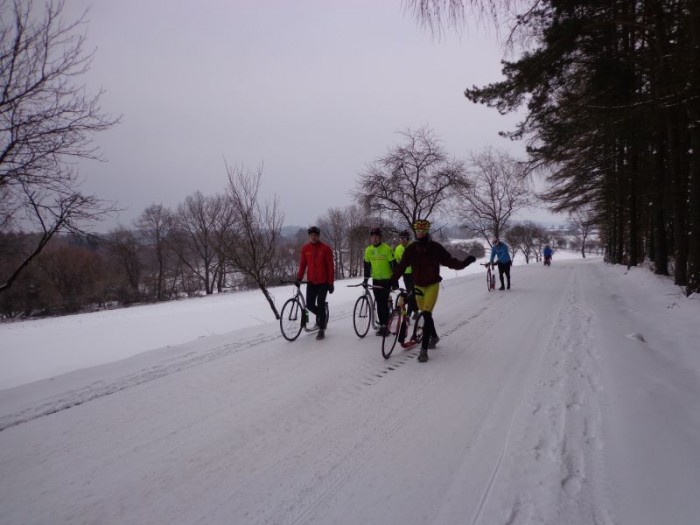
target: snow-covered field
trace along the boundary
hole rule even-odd
[[[441,342],[426,364],[417,363],[415,348],[383,360],[378,337],[357,338],[352,329],[352,307],[359,290],[339,283],[330,299],[331,321],[324,342],[304,334],[292,344],[284,340],[259,291],[0,326],[0,523],[255,524],[696,524],[700,521],[700,302],[644,269],[616,267],[559,253],[550,269],[537,264],[513,267],[513,290],[488,294],[480,265],[458,272],[447,270],[435,315]],[[275,290],[279,306],[293,290],[288,287]]]

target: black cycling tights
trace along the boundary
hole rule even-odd
[[[431,337],[437,337],[437,333],[435,328],[434,321],[432,316],[432,312],[427,312],[423,311],[422,314],[424,320],[422,342],[422,348],[427,350]]]

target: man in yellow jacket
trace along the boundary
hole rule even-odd
[[[414,286],[411,266],[406,268],[403,274],[404,285],[409,295],[408,294],[407,314],[412,315],[415,320],[419,314],[414,293]],[[397,265],[401,260],[407,245],[409,244],[410,235],[408,231],[404,230],[399,233],[399,243],[394,250],[394,255]]]
[[[393,250],[389,245],[383,242],[383,233],[380,227],[370,228],[370,245],[365,249],[364,262],[364,284],[366,285],[371,275],[377,313],[380,326],[376,334],[383,337],[386,333],[389,314],[389,302],[392,280],[392,273],[395,263]]]

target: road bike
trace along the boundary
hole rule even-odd
[[[303,329],[307,332],[315,332],[319,328],[307,328],[308,320],[308,314],[304,295],[296,283],[290,283],[294,285],[294,292],[291,298],[286,301],[283,306],[280,315],[280,327],[283,337],[291,342],[297,339]],[[329,316],[329,312],[328,301],[325,303],[326,325],[328,324]],[[303,281],[298,284],[308,284],[308,281]],[[291,284],[287,281],[283,281],[283,284]]]
[[[492,263],[481,263],[481,265],[486,267],[487,271],[486,277],[487,289],[490,292],[495,289],[496,283],[495,275],[492,269]]]
[[[423,335],[424,317],[421,311],[415,320],[411,331],[411,317],[408,313],[406,305],[413,292],[400,288],[399,293],[396,299],[395,307],[390,315],[386,331],[382,339],[382,354],[385,359],[389,359],[398,341],[404,349],[410,348],[421,342]],[[411,334],[407,342],[406,335]]]
[[[349,287],[363,287],[363,294],[358,298],[354,306],[353,313],[353,327],[358,337],[363,338],[367,335],[371,326],[375,330],[379,329],[380,325],[374,297],[369,289],[381,289],[382,287],[368,284],[363,282],[355,285],[346,285]],[[389,301],[389,312],[393,311],[393,300],[390,296]]]

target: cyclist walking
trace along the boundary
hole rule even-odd
[[[407,315],[412,315],[415,320],[418,316],[418,310],[414,292],[414,286],[411,266],[410,266],[403,272],[403,279],[408,298],[407,311]],[[399,243],[394,250],[394,255],[397,265],[401,260],[406,247],[409,243],[410,235],[407,230],[404,230],[399,233]]]
[[[544,265],[551,265],[551,261],[553,253],[553,251],[551,247],[547,244],[544,248],[543,251],[544,261]]]
[[[416,220],[413,226],[415,233],[416,241],[408,245],[403,254],[401,261],[394,270],[392,276],[392,281],[395,285],[407,267],[411,265],[416,293],[417,305],[424,318],[423,337],[418,362],[426,362],[428,358],[428,348],[434,348],[439,340],[436,330],[432,313],[437,301],[439,290],[439,284],[442,279],[440,275],[440,265],[457,270],[462,269],[475,261],[475,257],[470,255],[461,261],[451,256],[447,250],[439,243],[432,240],[429,233],[430,229],[430,222],[426,220]]]
[[[492,247],[489,264],[493,265],[494,260],[496,257],[499,273],[499,277],[501,285],[499,290],[504,290],[504,273],[507,280],[507,290],[511,287],[510,280],[510,268],[512,265],[512,261],[509,254],[508,246],[495,237],[492,242]]]
[[[395,264],[394,252],[389,245],[382,241],[383,231],[378,227],[372,227],[370,231],[370,245],[365,249],[364,260],[364,280],[362,284],[366,285],[371,275],[373,286],[373,291],[380,326],[375,335],[385,336],[389,314],[389,299],[392,281],[392,274]]]
[[[311,226],[307,231],[310,240],[302,248],[296,284],[298,288],[305,272],[307,276],[306,305],[307,309],[316,315],[316,322],[318,329],[316,339],[320,340],[324,338],[327,321],[325,304],[327,293],[334,293],[334,260],[332,250],[330,246],[320,241],[320,229],[316,226]]]

